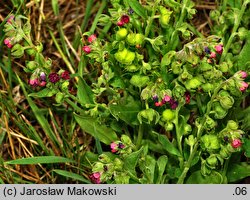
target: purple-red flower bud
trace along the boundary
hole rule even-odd
[[[41,81],[39,84],[39,86],[43,87],[46,86],[46,81]]]
[[[88,42],[91,43],[97,39],[96,35],[94,34],[90,35],[88,38]]]
[[[234,148],[239,148],[242,144],[241,140],[239,139],[235,139],[231,142],[231,146]]]
[[[81,49],[87,54],[91,53],[91,47],[87,46],[85,46]]]
[[[211,52],[210,57],[211,58],[216,58],[216,53],[215,52]]]
[[[121,19],[119,20],[125,24],[129,23],[130,21],[130,17],[127,15],[122,15]]]
[[[243,79],[247,78],[248,75],[247,72],[243,71],[240,71],[241,78]]]
[[[12,15],[8,18],[7,23],[11,24],[14,18],[14,15]]]
[[[48,77],[50,82],[55,83],[59,81],[60,79],[60,77],[57,73],[53,72],[51,73],[50,73]]]
[[[61,78],[65,80],[69,80],[70,78],[70,73],[68,71],[64,71],[61,75]]]
[[[124,25],[125,24],[121,21],[118,21],[117,24],[117,26],[121,26],[120,27]]]
[[[216,45],[215,48],[216,52],[221,55],[223,51],[223,45],[221,43],[220,45]]]
[[[155,102],[155,106],[158,107],[162,106],[164,104],[161,102]]]
[[[7,38],[4,40],[4,44],[9,48],[12,48],[13,45],[11,43],[11,39]]]
[[[173,99],[171,99],[169,103],[170,103],[171,110],[172,109],[176,109],[178,106],[178,102]]]
[[[89,176],[92,182],[98,184],[102,183],[101,182],[100,178],[101,176],[100,172],[96,172],[94,173]]]
[[[112,153],[116,153],[118,150],[118,144],[114,142],[113,141],[110,145],[111,151]]]
[[[247,84],[249,83],[244,82],[243,80],[241,83],[240,90],[243,92],[247,89],[249,85]]]
[[[185,101],[187,105],[188,103],[189,105],[190,101],[191,96],[189,92],[185,92]]]
[[[32,86],[34,87],[38,86],[39,82],[38,79],[31,79],[31,81],[30,79],[28,83]]]
[[[42,81],[46,81],[46,74],[43,72],[41,72],[40,75],[40,80]]]
[[[204,51],[208,54],[212,53],[211,52],[210,49],[206,46],[205,48],[204,46]]]

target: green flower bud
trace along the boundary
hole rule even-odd
[[[227,110],[223,108],[219,102],[215,102],[213,105],[214,110],[215,114],[214,117],[217,119],[223,119],[227,114]]]
[[[192,128],[190,124],[185,124],[183,129],[184,133],[184,135],[185,135],[189,134],[192,130]]]
[[[189,90],[193,90],[198,88],[202,83],[197,77],[195,77],[191,79],[186,82],[185,85],[188,91]]]
[[[138,87],[142,88],[142,87],[146,86],[149,81],[149,77],[147,76],[137,75],[133,75],[131,79],[130,78],[130,83],[135,86]]]
[[[58,104],[61,104],[63,102],[64,94],[60,92],[59,91],[56,95],[55,100]]]
[[[123,163],[119,158],[115,158],[113,162],[114,166],[114,169],[117,171],[119,171],[123,169]]]
[[[206,62],[202,62],[200,66],[199,65],[199,70],[201,70],[201,72],[204,72],[212,69],[213,68],[211,64],[210,66],[210,64]]]
[[[110,163],[111,161],[111,160],[109,156],[105,154],[101,154],[100,156],[99,154],[98,160],[103,163]]]
[[[40,41],[39,45],[36,46],[37,52],[40,53],[43,51],[43,45]]]
[[[64,81],[61,85],[62,92],[63,91],[68,91],[69,83],[69,81]]]
[[[162,120],[165,121],[172,121],[175,117],[175,111],[174,113],[171,109],[167,109],[163,111],[162,116]]]
[[[218,19],[221,15],[219,10],[214,10],[210,11],[210,14],[209,15],[211,19],[215,21],[218,20]]]
[[[207,165],[205,160],[203,160],[201,166],[201,173],[203,176],[207,176],[207,175],[211,174],[212,169],[209,167]]]
[[[115,57],[117,61],[123,64],[125,64],[130,65],[133,61],[135,58],[135,53],[130,51],[125,48],[126,49],[121,50],[123,51],[117,51],[119,52],[115,53]]]
[[[193,135],[189,135],[188,140],[186,137],[185,139],[186,143],[190,146],[194,146],[194,145],[197,140],[196,137],[195,139]]]
[[[127,35],[126,41],[127,41],[129,45],[133,46],[136,45],[136,36],[135,38],[136,34],[135,33],[131,33]]]
[[[237,130],[238,129],[238,125],[235,121],[231,120],[230,119],[227,123],[227,128],[231,130]]]
[[[234,102],[234,100],[227,91],[223,90],[221,91],[220,91],[219,95],[219,99],[220,103],[223,108],[228,110],[229,109],[233,106]]]
[[[217,124],[213,119],[208,116],[207,115],[206,120],[204,125],[205,129],[210,130],[214,128]]]
[[[238,30],[238,35],[241,41],[245,40],[249,33],[249,29],[248,31],[245,27],[240,27]]]
[[[95,162],[95,163],[92,169],[93,172],[102,172],[104,168],[104,164],[100,162]]]
[[[174,127],[173,123],[171,122],[167,122],[164,126],[165,130],[168,131],[172,131]]]
[[[229,158],[231,154],[227,149],[227,148],[223,146],[220,151],[219,154],[223,159],[228,159]]]
[[[129,146],[133,143],[132,142],[129,136],[125,135],[122,135],[121,138],[122,143],[126,146],[124,147]]]
[[[220,148],[220,143],[218,137],[215,135],[207,135],[209,134],[202,136],[201,139],[201,145],[203,148],[204,149],[208,151],[209,152],[214,152],[212,151],[216,150]]]
[[[33,61],[27,61],[26,63],[26,67],[30,70],[32,71],[38,68],[39,64],[37,62]]]
[[[218,66],[220,71],[224,73],[228,72],[229,68],[229,66],[227,62],[224,62],[222,63]]]
[[[171,68],[174,74],[180,74],[182,71],[181,65],[182,67],[182,65],[183,64],[177,61],[173,61],[171,65]]]
[[[172,11],[169,10],[162,6],[159,7],[161,15],[160,16],[159,20],[162,27],[165,28],[168,26],[172,12]]]
[[[44,67],[47,69],[51,69],[52,63],[52,61],[49,57],[45,62]]]
[[[136,34],[135,37],[135,44],[138,45],[142,45],[144,41],[144,37],[145,39],[144,35],[140,34]]]
[[[214,155],[210,155],[209,158],[206,159],[206,162],[209,167],[213,169],[215,169],[218,164],[218,160],[216,156],[217,155],[212,154]]]
[[[122,28],[118,30],[116,34],[116,40],[121,40],[125,39],[128,33],[127,29],[126,28]]]
[[[125,173],[116,173],[115,176],[115,184],[129,184],[130,176]]]
[[[206,83],[201,85],[203,91],[206,92],[210,92],[214,90],[214,85],[210,83]]]
[[[19,44],[15,44],[12,48],[11,51],[11,55],[17,58],[19,58],[23,56],[24,52],[24,48]]]
[[[138,113],[137,117],[140,123],[142,124],[143,121],[148,124],[149,124],[154,121],[155,121],[155,125],[158,122],[160,117],[158,112],[153,109],[150,108],[148,109],[143,110]]]
[[[130,65],[125,67],[127,71],[132,72],[134,72],[138,70],[140,68],[138,66],[134,65]]]

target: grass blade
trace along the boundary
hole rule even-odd
[[[91,183],[91,182],[80,175],[72,172],[67,172],[69,171],[56,169],[52,171],[54,171],[54,172],[60,175],[64,176],[68,178],[72,178],[71,179],[80,181],[84,183]]]

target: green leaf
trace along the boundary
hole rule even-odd
[[[5,164],[16,164],[20,165],[35,164],[43,164],[60,163],[75,163],[75,161],[64,157],[54,156],[37,156],[39,157],[34,157],[24,158],[13,160],[5,162]]]
[[[237,61],[238,66],[238,70],[246,70],[248,65],[249,65],[250,61],[250,56],[249,58],[250,52],[250,32],[247,37],[247,40],[240,53],[237,60],[238,62]]]
[[[238,181],[246,177],[250,176],[250,166],[247,162],[243,162],[239,164],[230,164],[228,168],[227,175],[228,182],[230,183]]]
[[[41,90],[40,91],[36,93],[32,93],[27,96],[33,97],[40,98],[46,97],[50,97],[56,94],[58,91],[59,90],[55,89],[43,88],[45,89]]]
[[[90,87],[90,85],[89,87],[83,78],[79,77],[78,84],[77,96],[82,104],[92,104],[94,103],[93,99],[94,99],[93,93]]]
[[[156,184],[160,184],[164,173],[166,168],[166,166],[168,162],[168,157],[166,155],[162,155],[162,156],[158,158],[157,163],[158,171],[158,175],[157,179]]]
[[[75,119],[76,121],[84,131],[88,133],[94,137],[99,139],[102,142],[108,145],[114,141],[118,140],[118,138],[116,134],[112,129],[107,127],[104,125],[100,124],[97,120],[97,119],[90,117],[86,115],[80,115],[74,114]]]
[[[243,148],[245,151],[245,156],[249,158],[250,158],[250,139],[244,139]]]
[[[158,139],[161,144],[163,149],[170,153],[170,154],[175,155],[179,157],[181,157],[181,155],[179,151],[169,140],[165,135],[162,135],[158,134]]]
[[[128,155],[124,160],[124,165],[125,169],[129,171],[129,172],[135,176],[136,176],[136,172],[135,169],[138,162],[140,156],[143,151],[143,147],[141,147],[141,149]]]
[[[170,51],[164,55],[161,61],[161,66],[164,67],[162,66],[166,66],[170,65],[171,61],[172,63],[172,60],[176,53],[175,51]]]
[[[56,169],[54,170],[53,171],[60,175],[64,176],[68,178],[72,178],[71,179],[80,181],[84,183],[91,183],[90,181],[86,179],[82,176],[78,174],[71,172],[67,172],[69,171]]]
[[[136,125],[138,124],[137,115],[141,108],[139,104],[135,101],[132,101],[125,105],[110,105],[109,108],[111,113],[117,120],[120,119],[127,123],[127,124],[132,125]]]
[[[147,19],[147,16],[146,11],[142,5],[137,1],[139,0],[127,0],[127,2],[132,9],[133,9],[135,13],[142,17],[142,18]]]
[[[52,0],[51,2],[53,11],[56,16],[60,15],[59,14],[59,5],[58,0]]]
[[[200,170],[197,171],[191,174],[191,176],[187,179],[186,183],[189,184],[219,184],[223,183],[223,176],[219,173],[215,171],[212,171],[210,175],[204,176],[202,175]]]

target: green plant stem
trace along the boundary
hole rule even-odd
[[[160,0],[157,0],[154,4],[154,5],[151,16],[149,19],[148,23],[145,30],[145,37],[148,37],[149,34],[151,29],[152,29],[152,24],[155,16],[156,10],[158,6],[158,5],[160,2]]]
[[[179,113],[181,106],[179,106],[176,108],[175,115],[175,121],[174,119],[176,133],[178,148],[182,156],[182,135],[180,131],[179,122]]]
[[[200,139],[202,135],[204,129],[204,125],[206,121],[206,118],[209,114],[211,110],[212,106],[212,104],[217,95],[219,91],[222,87],[224,82],[216,88],[211,98],[211,99],[207,105],[207,109],[206,112],[203,117],[201,123],[198,127],[197,134],[197,139],[194,145],[193,151],[192,152],[189,157],[187,162],[186,163],[183,171],[182,172],[181,176],[179,178],[177,183],[180,184],[182,184],[184,181],[186,177],[186,175],[190,168],[193,161],[193,159],[196,153],[199,146]]]
[[[221,57],[220,62],[221,64],[224,61],[228,51],[232,43],[234,38],[237,34],[236,32],[240,24],[244,13],[248,3],[249,3],[248,0],[245,0],[241,8],[239,15],[233,17],[235,17],[235,22],[230,36],[226,45],[224,49]]]
[[[136,144],[136,149],[139,149],[141,145],[143,137],[144,125],[142,124],[140,124],[139,127],[137,139]]]
[[[77,111],[80,113],[84,111],[80,108],[73,102],[69,99],[66,98],[65,101],[66,102],[76,111]]]

